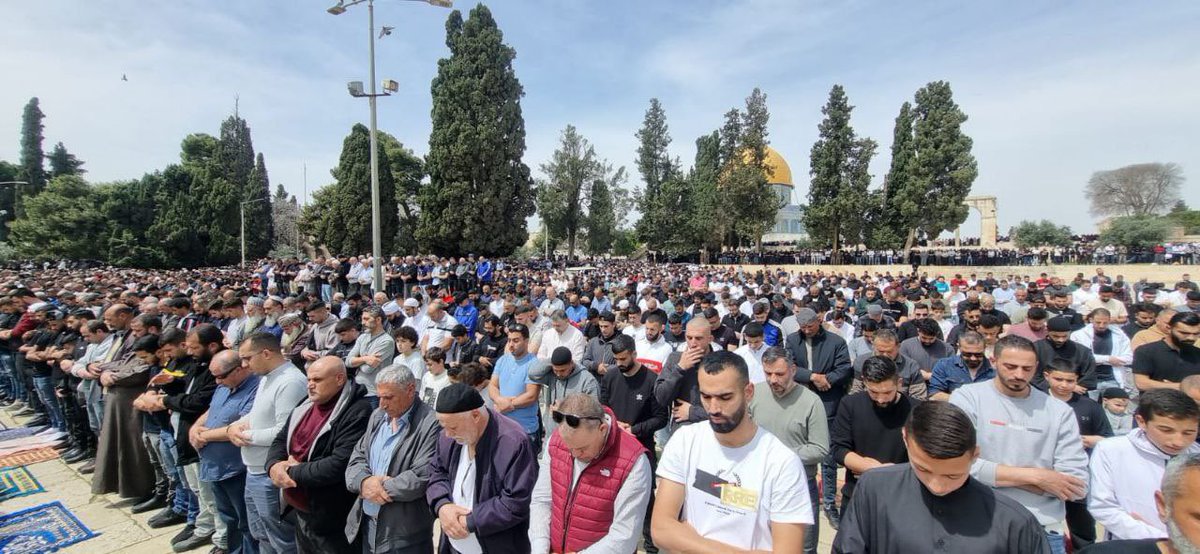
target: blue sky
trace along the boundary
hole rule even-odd
[[[723,114],[759,86],[769,95],[771,144],[791,163],[801,201],[807,192],[808,156],[830,86],[842,83],[855,107],[852,122],[859,134],[877,139],[881,150],[871,167],[877,187],[886,173],[893,123],[900,105],[928,80],[948,79],[968,116],[980,172],[973,193],[998,196],[1001,232],[1023,218],[1050,218],[1083,232],[1095,229],[1080,193],[1092,171],[1151,161],[1182,163],[1189,180],[1183,192],[1194,206],[1200,203],[1200,2],[1057,2],[675,1],[511,0],[488,5],[517,54],[516,71],[526,90],[527,163],[537,174],[566,124],[573,124],[615,165],[627,165],[637,186],[634,136],[651,96],[662,99],[674,139],[671,151],[690,165],[696,137],[720,126]],[[134,178],[177,161],[179,142],[191,132],[217,133],[219,123],[233,111],[235,95],[274,181],[303,197],[303,167],[307,163],[309,192],[327,183],[349,127],[368,118],[367,103],[346,94],[345,81],[367,79],[367,12],[362,4],[335,18],[324,11],[333,1],[295,0],[185,0],[135,3],[64,0],[9,4],[0,41],[0,159],[17,160],[21,109],[31,95],[42,98],[48,148],[60,140],[83,159],[93,181]],[[400,81],[400,94],[380,100],[379,125],[422,155],[427,149],[431,80],[443,55],[446,10],[411,1],[377,0],[376,24],[396,27],[377,47],[378,77]],[[977,216],[964,224],[964,235],[976,235]]]

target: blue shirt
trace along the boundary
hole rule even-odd
[[[606,296],[604,297],[592,300],[591,307],[596,309],[601,314],[612,311],[612,301]]]
[[[995,372],[989,361],[985,357],[982,365],[972,381],[970,372],[959,355],[938,360],[934,365],[929,387],[929,393],[942,392],[951,393],[962,385],[987,381],[995,377]]]
[[[578,305],[574,306],[566,306],[565,313],[570,321],[574,323],[581,323],[587,320],[588,308],[582,305]]]
[[[398,418],[399,424],[393,432],[391,418],[386,418],[379,426],[372,440],[368,456],[369,467],[373,476],[388,476],[389,467],[391,462],[392,454],[395,450],[396,444],[403,436],[411,418],[412,407]],[[380,505],[364,499],[363,510],[366,515],[374,518],[378,516]]]
[[[205,426],[210,429],[217,429],[231,424],[250,412],[261,377],[257,375],[250,375],[238,386],[237,390],[231,390],[224,385],[218,386],[211,401]],[[199,451],[200,459],[200,480],[207,482],[215,482],[231,478],[245,472],[246,468],[242,460],[240,448],[227,441],[209,443]]]
[[[520,360],[515,359],[512,354],[508,353],[499,358],[495,365],[494,374],[498,376],[500,394],[506,397],[514,397],[524,394],[527,384],[537,384],[529,379],[528,370],[537,359],[532,353],[528,353]],[[527,434],[532,434],[538,431],[539,426],[538,417],[538,405],[535,403],[525,407],[518,408],[503,414],[521,424]]]

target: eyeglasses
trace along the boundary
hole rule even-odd
[[[568,426],[572,428],[576,428],[579,427],[583,420],[589,420],[602,421],[602,418],[590,416],[579,416],[571,414],[565,414],[556,410],[551,413],[553,421],[557,424],[561,424],[565,421]]]

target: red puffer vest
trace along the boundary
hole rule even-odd
[[[613,424],[603,450],[582,472],[574,489],[570,488],[573,471],[574,459],[557,432],[552,435],[549,446],[552,498],[550,533],[551,553],[579,552],[604,537],[612,524],[615,500],[621,486],[640,456],[645,455],[646,450],[633,435],[622,431]],[[605,411],[612,422],[616,421],[612,411],[605,406]]]

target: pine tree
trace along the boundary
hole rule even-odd
[[[265,256],[270,249],[273,232],[271,217],[269,179],[260,155],[256,160],[249,126],[245,120],[235,113],[222,123],[214,161],[216,175],[231,185],[237,193],[234,205],[235,212],[245,202],[246,242],[247,261]],[[238,248],[240,256],[240,229],[235,229],[239,243]]]
[[[316,243],[326,246],[330,252],[340,255],[358,255],[372,252],[372,220],[370,196],[371,183],[370,168],[370,144],[369,131],[364,125],[356,124],[344,141],[339,166],[332,172],[336,182],[315,191],[311,202],[303,211],[301,231],[316,238]],[[382,250],[386,254],[393,252],[393,242],[398,224],[398,215],[396,209],[381,209],[381,228]],[[380,206],[396,206],[392,171],[379,171]],[[381,149],[378,153],[378,162],[381,168],[389,167],[387,153]]]
[[[607,253],[611,250],[617,232],[616,218],[614,212],[614,205],[609,183],[602,179],[597,179],[591,187],[587,219],[587,253],[594,255],[599,255]],[[614,176],[619,180],[624,180],[624,172],[623,168]]]
[[[106,224],[99,209],[95,190],[81,178],[74,176],[65,176],[52,181],[42,193],[27,199],[25,214],[13,222],[11,229],[11,241],[20,255],[32,258],[51,258],[92,259],[102,250],[99,245]]]
[[[978,174],[975,158],[971,153],[973,140],[962,132],[961,127],[968,118],[954,101],[949,83],[937,80],[916,91],[914,117],[915,121],[914,142],[916,157],[914,176],[922,201],[917,211],[920,215],[917,226],[930,237],[956,228],[967,219],[969,209],[963,202],[970,192],[973,183]]]
[[[710,134],[701,136],[696,141],[696,154],[693,167],[685,184],[686,190],[681,194],[679,212],[687,215],[681,225],[686,231],[684,243],[689,250],[701,248],[708,252],[719,251],[723,242],[722,227],[714,224],[728,219],[722,215],[723,206],[717,180],[721,170],[721,136],[719,131],[714,131]]]
[[[399,220],[397,232],[394,242],[395,254],[415,254],[419,252],[415,236],[419,220],[419,197],[425,175],[424,161],[388,133],[377,131],[377,139],[379,147],[387,156],[395,188],[394,194],[397,204]]]
[[[873,218],[871,229],[872,246],[878,248],[898,248],[903,244],[905,250],[911,248],[916,224],[919,219],[924,192],[915,178],[915,158],[912,105],[905,101],[895,121],[890,168],[877,202],[871,202],[878,212]]]
[[[87,171],[81,168],[85,163],[74,155],[68,152],[61,140],[54,147],[51,152],[47,157],[50,167],[49,178],[71,175],[81,175]]]
[[[257,154],[254,168],[250,174],[246,189],[248,195],[247,200],[260,200],[246,205],[247,215],[247,253],[248,259],[264,258],[274,246],[275,233],[273,211],[271,201],[270,181],[262,152]],[[251,209],[257,214],[251,220]]]
[[[636,226],[638,236],[651,250],[661,250],[668,241],[673,230],[670,224],[673,215],[664,207],[661,192],[665,182],[677,176],[678,172],[677,164],[673,163],[668,151],[671,140],[664,110],[658,98],[651,98],[650,105],[645,114],[642,127],[635,135],[639,141],[637,166],[643,182],[641,209],[642,215]]]
[[[819,126],[819,138],[812,147],[810,159],[811,182],[808,195],[808,205],[804,212],[805,225],[810,235],[832,246],[835,253],[845,244],[856,244],[861,240],[864,221],[863,215],[868,205],[868,188],[870,180],[868,166],[876,146],[873,140],[858,138],[850,124],[851,107],[842,85],[833,85],[827,104],[821,109],[825,117]]]
[[[520,102],[524,92],[512,66],[515,51],[503,42],[503,37],[489,9],[481,4],[472,10],[466,22],[459,11],[452,12],[446,26],[450,57],[439,61],[438,72],[432,83],[432,128],[426,164],[430,177],[430,186],[423,188],[420,195],[420,220],[417,232],[418,241],[424,251],[445,254],[473,253],[490,256],[506,256],[524,244],[528,236],[524,220],[534,212],[534,199],[529,167],[521,161],[525,151],[525,128]]]
[[[43,147],[44,135],[44,114],[40,109],[38,97],[34,97],[29,100],[24,109],[22,121],[21,146],[20,164],[21,168],[21,180],[27,182],[26,188],[22,190],[22,194],[36,195],[47,183],[47,176],[43,165],[44,153]]]
[[[580,135],[574,126],[568,125],[560,136],[560,144],[553,154],[551,160],[541,165],[541,170],[548,179],[538,185],[538,210],[552,238],[567,240],[568,256],[573,257],[578,233],[587,226],[587,203],[592,185],[598,180],[603,178],[603,167],[590,143]]]

